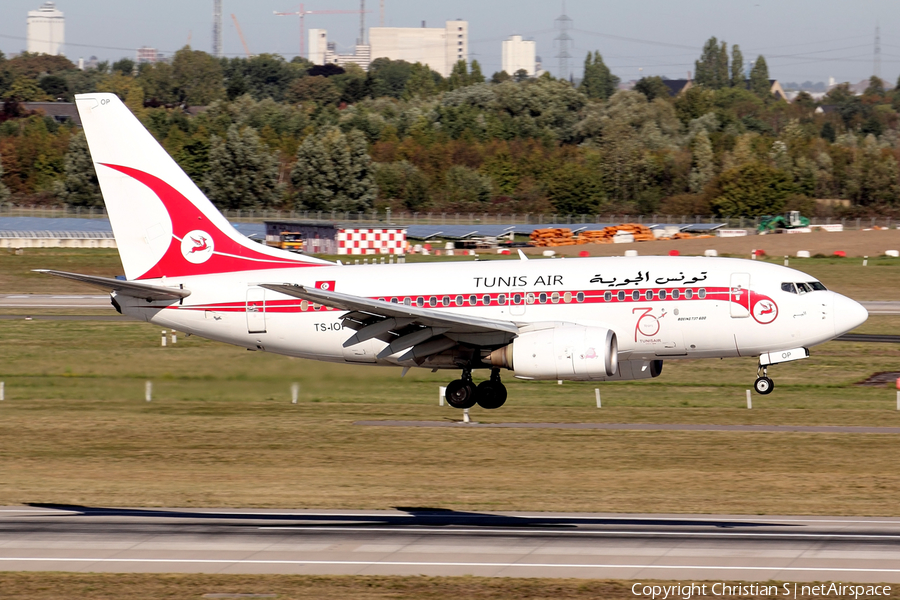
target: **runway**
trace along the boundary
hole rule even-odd
[[[408,575],[453,575],[695,580],[894,582],[900,583],[900,518],[788,517],[764,516],[478,513],[411,507],[388,511],[332,511],[172,509],[116,509],[89,507],[36,505],[0,508],[0,570],[107,572],[165,572]]]

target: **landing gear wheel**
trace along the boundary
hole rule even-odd
[[[445,398],[450,406],[457,409],[468,409],[475,406],[477,394],[475,385],[470,380],[462,379],[451,382],[447,387],[445,393]]]
[[[477,386],[476,393],[477,404],[483,408],[489,410],[498,409],[503,406],[507,399],[507,392],[506,388],[501,382],[492,380],[482,382]]]
[[[766,395],[772,392],[774,388],[774,384],[773,380],[765,376],[764,376],[757,379],[754,384],[754,387],[757,393],[761,395]]]

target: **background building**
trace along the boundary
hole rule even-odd
[[[62,48],[64,44],[64,14],[55,8],[55,2],[45,2],[38,10],[29,11],[27,21],[27,52],[55,55],[62,54]]]
[[[508,74],[513,75],[520,70],[525,70],[530,77],[534,77],[537,73],[536,41],[524,41],[522,36],[514,35],[508,40],[502,42],[502,70]]]
[[[356,44],[353,54],[338,54],[335,42],[328,42],[326,29],[309,29],[309,60],[316,65],[333,64],[344,66],[351,63],[359,65],[362,69],[367,70],[371,61],[371,53],[370,46],[366,44]]]
[[[460,60],[468,61],[468,22],[461,20],[447,21],[445,28],[394,28],[382,27],[370,28],[369,35],[371,50],[371,59],[384,58],[424,64],[445,77],[450,75],[455,64]]]
[[[287,232],[301,234],[304,244],[304,253],[311,254],[352,255],[405,255],[407,236],[407,228],[403,226],[363,228],[357,223],[343,223],[315,221],[265,221],[266,243],[275,246],[281,239],[281,234]]]
[[[156,48],[146,47],[137,48],[137,64],[155,64],[159,59],[159,55]]]

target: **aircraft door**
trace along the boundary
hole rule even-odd
[[[248,332],[252,334],[259,333],[266,333],[265,302],[265,288],[252,287],[247,290],[246,299],[246,313]]]
[[[729,291],[729,301],[731,318],[746,318],[750,316],[749,298],[750,286],[750,274],[746,273],[735,273],[731,275],[731,283]]]
[[[521,316],[525,314],[526,310],[526,299],[527,295],[523,292],[515,291],[508,294],[508,304],[509,314],[512,316]],[[533,294],[531,294],[531,295],[533,299]]]

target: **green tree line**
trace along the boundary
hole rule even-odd
[[[96,205],[101,202],[85,139],[77,128],[24,109],[23,102],[72,100],[74,94],[96,91],[117,93],[174,158],[220,208],[268,208],[353,211],[389,208],[414,211],[594,214],[612,212],[755,216],[796,208],[813,214],[817,198],[851,200],[851,211],[882,212],[900,206],[900,95],[874,76],[864,94],[854,95],[847,84],[834,87],[819,104],[803,92],[792,104],[773,97],[765,57],[759,56],[747,70],[740,48],[712,38],[701,49],[691,87],[675,96],[661,77],[643,78],[630,90],[623,90],[598,51],[587,54],[583,75],[575,84],[544,74],[533,79],[524,72],[484,75],[477,61],[458,63],[446,79],[424,65],[377,58],[367,72],[357,67],[319,66],[274,55],[221,59],[185,46],[168,62],[138,65],[128,58],[81,71],[65,58],[25,53],[9,59],[0,54],[0,201]]]

